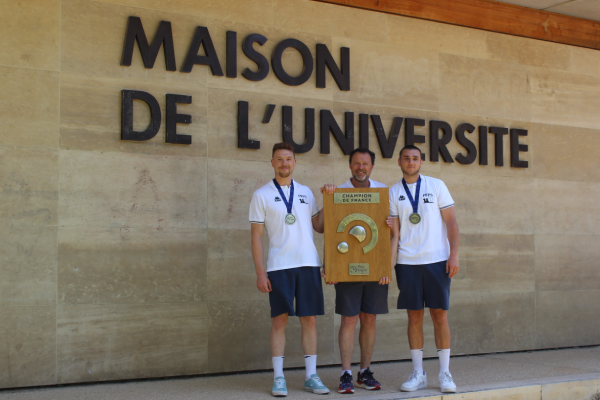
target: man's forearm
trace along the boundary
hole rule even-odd
[[[448,240],[450,247],[450,254],[453,255],[458,256],[459,240],[459,233],[458,226],[456,223],[452,223],[454,224],[447,225],[447,232]]]
[[[261,275],[265,273],[263,265],[263,249],[262,238],[256,236],[252,236],[251,247],[253,260],[255,265],[255,269],[257,276]]]
[[[395,267],[397,254],[398,248],[398,238],[396,237],[392,237],[391,240],[391,265],[393,269],[394,265]]]

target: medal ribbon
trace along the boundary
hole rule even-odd
[[[285,196],[281,187],[277,181],[276,179],[273,179],[274,184],[278,190],[287,209],[287,213],[290,214],[292,213],[293,198],[294,194],[294,191],[293,178],[290,185],[290,201],[288,202]]]
[[[418,209],[418,202],[419,198],[421,181],[421,177],[419,176],[417,183],[415,195],[416,200],[414,199],[413,198],[411,193],[404,178],[402,179],[402,183],[408,198],[413,208],[413,213],[417,213]]]

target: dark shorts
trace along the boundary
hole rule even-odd
[[[319,267],[298,267],[294,268],[268,272],[267,274],[270,281],[272,290],[269,294],[269,298],[272,318],[286,313],[290,316],[296,316],[300,317],[320,315],[324,315],[324,302],[321,275]]]
[[[377,282],[341,282],[336,284],[335,283],[336,299],[335,313],[348,317],[359,315],[360,312],[371,314],[388,314],[388,289],[389,285],[381,285]]]
[[[424,308],[449,310],[449,301],[451,280],[446,272],[446,267],[447,261],[442,261],[437,263],[418,265],[413,265],[397,264],[395,268],[398,285],[400,292],[397,305],[397,309],[420,310]]]

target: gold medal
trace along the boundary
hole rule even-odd
[[[289,225],[293,225],[296,221],[296,217],[292,214],[290,213],[286,215],[285,219],[285,223]]]
[[[417,213],[412,213],[409,217],[409,221],[414,224],[418,224],[421,220],[421,216]]]

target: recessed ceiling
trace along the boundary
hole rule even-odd
[[[568,1],[562,0],[502,0],[502,2],[551,12],[573,16],[598,21],[600,21],[600,0],[572,0]]]

